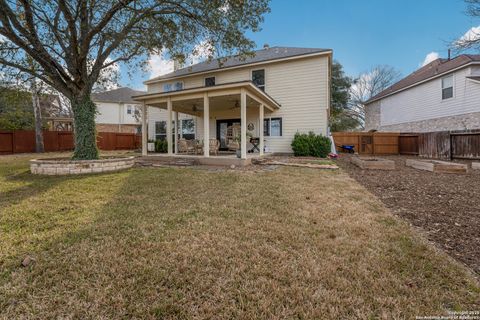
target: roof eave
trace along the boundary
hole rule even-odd
[[[278,110],[281,106],[276,100],[263,91],[261,90],[250,81],[241,81],[239,82],[227,83],[209,87],[197,87],[193,88],[167,92],[155,93],[133,96],[132,97],[133,100],[139,102],[143,102],[149,98],[159,98],[168,97],[174,95],[181,95],[186,93],[199,92],[206,92],[211,91],[220,90],[231,87],[248,87],[267,100]]]
[[[458,67],[438,74],[434,76],[415,83],[406,87],[397,90],[380,97],[367,100],[364,104],[367,105],[395,94],[396,94],[411,88],[427,82],[443,76],[449,73],[454,72],[472,65],[479,65],[480,61],[471,61],[467,63]]]

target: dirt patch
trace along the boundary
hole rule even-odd
[[[405,166],[405,160],[416,157],[396,156],[384,157],[395,161],[397,170],[393,171],[376,171],[362,170],[349,162],[350,155],[342,155],[338,161],[338,165],[345,170],[360,183],[382,200],[383,203],[399,216],[407,220],[413,225],[421,228],[425,231],[428,238],[455,258],[466,264],[480,275],[480,171],[469,169],[468,174],[447,174],[422,171],[411,168]]]

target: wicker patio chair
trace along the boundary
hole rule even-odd
[[[218,155],[219,148],[220,144],[219,140],[215,139],[209,139],[209,149],[210,153],[212,153],[216,155]]]

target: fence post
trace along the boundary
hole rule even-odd
[[[452,135],[450,131],[449,132],[449,157],[451,162],[453,159],[453,150]]]
[[[12,130],[12,154],[15,154],[16,140],[16,130]]]

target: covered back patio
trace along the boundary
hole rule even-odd
[[[172,157],[176,156],[202,158],[202,160],[216,158],[222,163],[227,164],[227,161],[220,161],[220,159],[236,159],[235,155],[229,155],[211,150],[220,146],[219,133],[222,137],[222,146],[226,130],[232,131],[232,125],[235,121],[235,127],[239,132],[235,139],[241,151],[240,160],[244,162],[253,156],[264,156],[264,116],[280,108],[279,104],[250,81],[241,82],[229,83],[205,87],[199,87],[167,92],[146,94],[132,97],[137,101],[142,102],[142,155],[148,155],[147,148],[148,132],[147,128],[148,118],[147,106],[160,108],[167,111],[166,132],[174,132],[173,136],[167,133],[167,153],[162,155],[156,154],[154,155]],[[197,140],[204,140],[200,144],[200,150],[197,146],[193,155],[187,155],[179,153],[179,142],[178,118],[179,113],[187,114],[198,117],[202,121],[198,121]],[[247,138],[252,132],[256,133],[257,149],[255,154],[247,154]],[[180,147],[183,150],[183,143]]]

